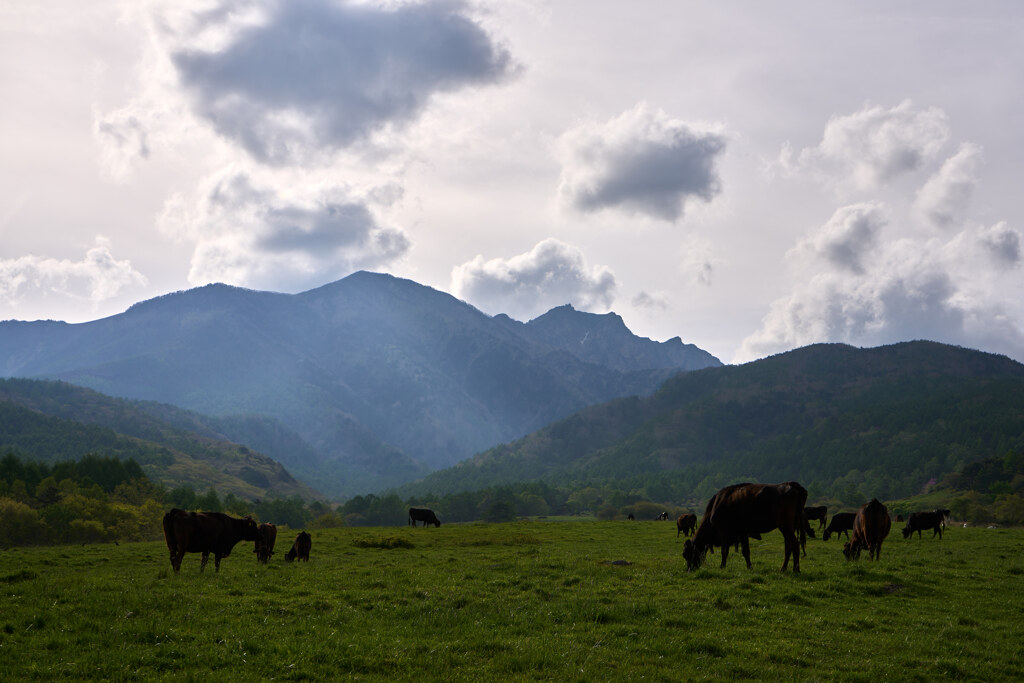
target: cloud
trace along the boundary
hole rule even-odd
[[[871,260],[853,259],[858,268],[850,268],[848,258],[834,258],[825,250],[818,250],[818,264],[802,263],[804,280],[788,295],[773,302],[758,331],[744,339],[736,360],[743,361],[813,343],[829,341],[871,346],[913,339],[927,339],[991,350],[1021,358],[1024,353],[1024,335],[1013,321],[1012,309],[1017,305],[1014,293],[1019,285],[1007,277],[1008,267],[1020,261],[1020,235],[1001,224],[988,229],[962,231],[949,241],[900,238],[884,244],[872,237],[876,252]],[[811,238],[798,251],[807,255],[806,244],[831,243],[820,235]],[[821,229],[822,236],[835,233],[832,221]],[[992,268],[993,261],[1002,261],[1001,274]],[[885,224],[875,221],[876,232]]]
[[[935,156],[950,136],[946,114],[938,108],[915,110],[910,100],[906,100],[889,110],[879,106],[867,106],[853,114],[833,117],[826,126],[821,143],[817,147],[803,149],[795,158],[791,148],[784,148],[781,160],[782,166],[793,172],[808,170],[827,177],[839,175],[860,190],[873,189],[902,175],[918,170],[927,161]]]
[[[519,319],[529,319],[546,311],[553,307],[570,303],[582,310],[608,310],[615,296],[617,282],[613,272],[605,266],[589,266],[579,248],[550,238],[539,243],[529,252],[506,259],[498,258],[485,261],[480,254],[472,260],[452,269],[451,290],[454,295],[492,313],[504,312]]]
[[[933,224],[938,227],[943,228],[954,226],[960,222],[968,206],[974,189],[977,183],[976,170],[981,158],[981,149],[975,145],[966,143],[961,145],[956,154],[945,161],[940,170],[931,177],[918,192],[915,208]]]
[[[726,148],[726,138],[720,131],[695,127],[642,103],[605,123],[584,123],[564,133],[559,142],[559,155],[562,165],[559,194],[564,202],[579,211],[589,213],[605,209],[618,209],[667,221],[676,221],[683,216],[686,204],[694,200],[710,201],[722,190],[715,163]]]
[[[663,312],[667,310],[669,306],[669,298],[666,292],[657,292],[651,295],[645,291],[640,291],[631,301],[631,305],[635,308],[656,312]]]
[[[85,299],[97,304],[117,296],[124,289],[144,286],[148,280],[134,268],[128,260],[116,260],[111,252],[109,239],[97,235],[94,244],[80,261],[40,257],[29,255],[13,259],[0,259],[0,298],[11,304],[15,304],[23,299],[56,294],[75,299]]]
[[[341,3],[318,0],[264,0],[255,18],[241,23],[228,8],[196,15],[196,24],[187,34],[210,34],[216,37],[201,45],[177,46],[170,55],[196,112],[225,137],[244,147],[256,160],[273,165],[302,163],[326,151],[346,148],[391,125],[399,126],[415,120],[435,94],[502,82],[517,71],[512,59],[469,15],[467,4],[451,1],[381,6],[351,2]]]
[[[218,281],[245,286],[296,291],[339,278],[361,268],[380,268],[402,257],[409,250],[409,241],[402,230],[380,225],[364,202],[350,196],[345,188],[327,185],[307,187],[302,182],[295,185],[304,189],[284,195],[260,185],[245,171],[230,168],[205,180],[193,196],[175,195],[166,205],[159,224],[162,230],[183,240],[195,242],[189,279],[194,284]]]
[[[840,208],[833,215],[815,234],[798,244],[793,253],[809,252],[822,259],[839,269],[862,275],[865,271],[864,259],[877,244],[879,232],[889,222],[879,204],[863,203]]]

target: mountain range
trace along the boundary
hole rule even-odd
[[[0,376],[60,380],[115,397],[138,400],[137,409],[180,429],[201,428],[265,454],[328,496],[345,496],[411,481],[501,443],[512,441],[584,408],[623,396],[648,395],[674,374],[722,365],[715,357],[676,338],[661,343],[634,336],[616,314],[594,315],[562,306],[524,324],[503,315],[489,316],[450,295],[389,275],[361,272],[301,294],[279,294],[214,284],[137,303],[122,314],[86,323],[0,321]]]

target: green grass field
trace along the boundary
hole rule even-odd
[[[314,532],[310,563],[287,564],[281,559],[295,533],[283,530],[271,565],[257,566],[250,543],[240,543],[218,573],[199,573],[199,555],[187,554],[180,576],[173,575],[163,542],[0,550],[0,680],[53,679],[154,680],[544,680],[567,681],[776,679],[781,680],[1022,680],[1024,671],[1024,529],[949,528],[944,539],[903,540],[896,524],[878,562],[844,560],[838,541],[809,540],[801,574],[781,573],[782,541],[777,531],[752,544],[753,571],[733,552],[724,571],[716,554],[701,570],[687,575],[672,522],[528,522],[492,525],[475,524],[422,528],[340,529]]]

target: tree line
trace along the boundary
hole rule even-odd
[[[358,495],[338,505],[292,497],[247,501],[231,493],[222,496],[213,488],[201,493],[186,485],[168,489],[151,481],[134,460],[88,455],[80,460],[46,464],[21,458],[10,451],[0,459],[0,546],[156,540],[162,537],[161,518],[169,508],[225,512],[237,516],[252,515],[255,519],[293,528],[322,528],[344,526],[400,526],[408,523],[408,507],[431,507],[444,522],[506,522],[525,517],[590,516],[602,520],[627,519],[652,520],[665,511],[673,518],[685,510],[700,514],[709,495],[726,482],[701,481],[688,498],[674,497],[675,488],[670,481],[658,484],[645,478],[626,485],[620,482],[558,487],[541,481],[487,487],[479,490],[436,494],[400,495],[400,491]],[[972,523],[1024,525],[1024,452],[1017,451],[975,462],[928,484],[922,496],[891,505],[894,511],[906,511],[927,505],[949,507],[955,519]],[[846,478],[846,493],[853,501],[828,496],[813,482],[806,483],[815,503],[826,503],[832,511],[852,507],[876,495],[878,483],[853,470]]]

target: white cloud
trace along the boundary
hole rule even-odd
[[[530,251],[507,259],[499,258],[488,260],[479,255],[472,260],[454,268],[452,272],[451,289],[453,294],[493,314],[504,312],[516,318],[526,320],[557,306],[570,303],[580,310],[606,311],[614,300],[617,284],[614,273],[605,266],[589,266],[580,249],[550,237],[539,243]]]
[[[467,4],[451,1],[383,6],[360,3],[338,3],[321,0],[264,0],[256,19],[232,26],[233,13],[227,5],[198,16],[192,31],[216,36],[203,47],[176,45],[170,55],[196,112],[225,137],[244,147],[256,160],[275,165],[307,162],[325,152],[346,148],[391,125],[401,126],[417,118],[435,94],[502,82],[516,71],[511,58],[469,15]]]
[[[915,208],[933,224],[942,228],[955,226],[962,221],[977,182],[976,171],[981,158],[981,149],[975,145],[967,143],[961,145],[956,154],[945,161],[939,171],[930,178],[918,192]]]
[[[160,220],[161,229],[177,238],[195,243],[189,280],[194,284],[218,281],[244,286],[295,291],[336,279],[362,268],[382,268],[402,257],[410,247],[406,235],[400,229],[379,225],[365,202],[353,196],[348,189],[328,184],[314,185],[295,183],[296,188],[286,193],[278,193],[259,183],[249,173],[232,167],[206,179],[192,196],[175,195],[166,205]]]
[[[694,200],[710,201],[722,190],[715,163],[726,147],[726,139],[720,130],[695,126],[670,117],[664,112],[642,103],[605,123],[586,122],[564,133],[559,142],[559,153],[562,169],[559,191],[562,200],[581,212],[593,212],[605,209],[619,209],[667,221],[675,221],[682,217],[687,203]]]
[[[26,255],[15,259],[0,259],[0,298],[12,304],[24,299],[32,299],[55,294],[73,299],[84,299],[97,304],[116,296],[124,290],[146,285],[146,278],[132,267],[130,260],[116,260],[111,252],[109,239],[97,235],[94,244],[79,261]]]
[[[880,231],[888,222],[885,212],[878,204],[863,203],[840,208],[833,215],[816,233],[798,244],[791,254],[797,254],[808,252],[819,258],[823,258],[838,269],[860,274],[865,272],[864,260],[877,244]]]
[[[829,177],[837,175],[861,190],[874,189],[900,176],[917,170],[936,155],[949,138],[949,125],[945,113],[937,108],[915,110],[911,101],[905,100],[889,110],[879,106],[867,106],[855,113],[831,118],[826,126],[821,143],[817,147],[803,149],[795,158],[791,149],[784,149],[781,161],[783,166],[794,172],[807,170]]]

